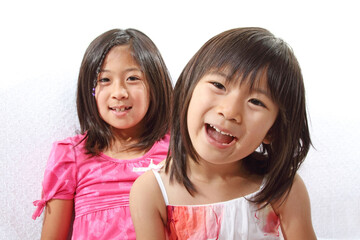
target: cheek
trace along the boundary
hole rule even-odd
[[[148,90],[146,89],[143,91],[142,91],[141,95],[143,99],[142,101],[144,102],[144,106],[147,110],[149,108],[150,102],[150,94]]]
[[[104,101],[105,97],[109,94],[108,91],[108,89],[100,86],[98,84],[95,88],[95,96],[93,96],[95,99],[97,104],[98,104]]]
[[[197,113],[199,112],[198,109],[198,104],[194,103],[196,102],[196,100],[192,98],[189,103],[187,111],[187,120],[188,126],[193,123],[194,123],[194,122],[197,118]]]
[[[95,95],[95,99],[96,105],[98,109],[99,110],[100,110],[99,106],[101,103],[99,102],[101,102],[99,98],[99,94],[97,92]]]
[[[190,103],[187,110],[187,124],[190,125],[188,124],[194,121],[190,121],[194,119],[194,112],[196,111],[193,111],[193,105],[191,101],[190,102]]]
[[[150,104],[150,92],[145,89],[138,89],[140,90],[136,91],[136,96],[138,104],[141,106],[142,112],[148,113],[146,112],[148,111]]]
[[[193,121],[197,119],[201,111],[203,110],[206,103],[209,104],[206,98],[204,97],[207,96],[196,87],[193,92],[189,103],[188,106],[187,114],[188,122],[191,121]]]
[[[200,119],[201,119],[200,113],[200,109],[197,108],[197,106],[196,102],[190,102],[187,113],[187,122],[188,134],[191,140],[192,141],[193,141],[195,136],[197,136],[197,135],[201,129],[201,123]]]
[[[104,91],[104,87],[100,86],[100,84],[97,84],[95,88],[94,87],[94,92],[92,89],[92,93],[96,92],[95,93],[95,96],[94,96],[96,100],[98,98],[100,93]]]
[[[104,98],[103,94],[100,93],[100,91],[95,91],[95,96],[94,96],[96,104],[98,109],[100,110],[101,108],[104,104]]]

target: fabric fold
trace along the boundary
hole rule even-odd
[[[46,201],[42,199],[41,200],[37,200],[32,203],[34,204],[32,205],[37,206],[37,207],[33,215],[32,214],[32,219],[34,220],[39,217],[41,216],[39,215],[41,215],[46,204]]]

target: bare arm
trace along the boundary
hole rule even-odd
[[[136,240],[165,240],[165,232],[166,212],[166,207],[159,186],[155,177],[151,170],[142,175],[137,179],[132,187],[130,194],[130,208],[132,220],[135,228],[136,236]]]
[[[48,202],[45,209],[45,214],[41,236],[41,240],[58,240],[67,239],[68,234],[71,222],[73,210],[73,200],[63,200],[53,199]]]
[[[311,216],[310,201],[309,196],[304,183],[300,176],[296,174],[292,188],[290,191],[288,196],[282,204],[280,199],[277,203],[273,204],[274,209],[280,217],[281,229],[285,239],[298,240],[306,239],[309,240],[317,239],[312,225]]]

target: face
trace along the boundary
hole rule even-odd
[[[119,130],[123,133],[127,133],[127,135],[134,136],[138,135],[143,126],[142,120],[146,114],[149,106],[149,91],[146,78],[139,65],[132,56],[130,48],[128,45],[114,46],[106,55],[97,80],[97,85],[95,89],[95,97],[99,113],[102,119],[116,130]]]
[[[241,85],[238,81],[226,82],[227,77],[226,72],[210,72],[201,78],[194,89],[189,105],[188,111],[187,122],[189,135],[193,146],[201,160],[216,164],[233,163],[251,154],[263,142],[269,144],[270,140],[267,136],[268,131],[275,122],[278,112],[278,106],[272,101],[267,86],[265,77],[259,81],[259,84],[255,85],[251,91],[249,85],[244,81]]]

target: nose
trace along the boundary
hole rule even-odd
[[[120,100],[123,99],[127,99],[129,95],[128,96],[128,91],[126,85],[122,83],[119,81],[115,81],[112,87],[112,98]]]
[[[220,114],[224,119],[229,120],[237,123],[241,123],[242,119],[242,109],[243,109],[241,101],[238,97],[231,95],[225,97],[224,98],[219,105],[218,110],[218,114]]]

